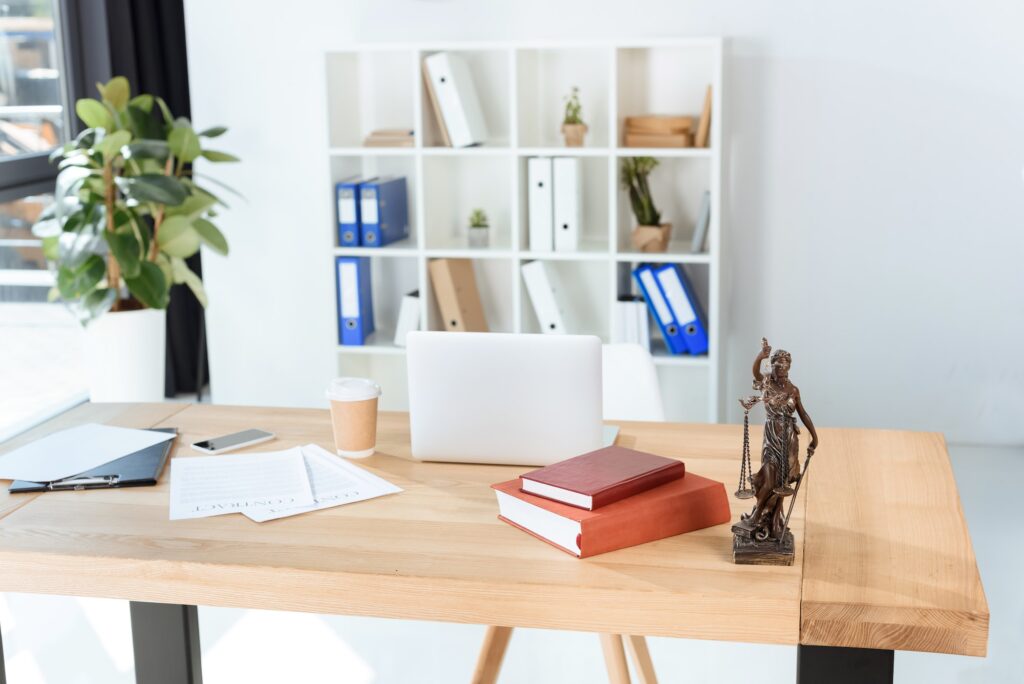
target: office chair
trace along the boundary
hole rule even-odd
[[[603,417],[607,420],[664,421],[665,415],[655,367],[650,353],[638,344],[605,344],[602,349]],[[610,684],[629,684],[631,680],[626,659],[627,650],[635,666],[639,684],[656,684],[657,680],[645,637],[637,635],[600,634],[600,640]],[[472,679],[473,684],[494,684],[497,680],[513,628],[500,626],[488,626]]]
[[[649,352],[638,344],[605,344],[602,348],[603,416],[605,420],[664,421],[665,415],[655,366]]]

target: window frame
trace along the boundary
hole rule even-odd
[[[81,123],[74,114],[74,101],[92,93],[96,82],[106,81],[109,77],[111,66],[106,2],[102,0],[95,2],[77,2],[73,0],[52,0],[57,14],[55,25],[56,50],[62,68],[60,87],[65,103],[63,116],[68,140],[83,130]],[[0,203],[12,201],[31,195],[52,192],[58,169],[49,160],[51,151],[0,159]]]

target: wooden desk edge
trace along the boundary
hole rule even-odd
[[[987,655],[989,616],[987,605],[983,611],[960,611],[937,609],[897,609],[881,606],[848,605],[802,601],[800,644],[940,653],[983,657]]]
[[[634,620],[630,599],[637,599],[635,592],[616,599],[616,590],[594,589],[580,601],[603,608],[580,615],[559,608],[560,596],[538,594],[536,586],[461,579],[335,572],[266,566],[262,567],[89,556],[85,567],[81,556],[65,554],[10,552],[0,550],[0,584],[4,591],[82,596],[160,603],[251,609],[250,597],[258,597],[259,609],[475,624],[485,624],[605,633],[632,633],[666,637],[786,645],[797,645],[798,629],[765,630],[757,625],[744,633],[736,633],[733,616],[744,609],[746,599],[739,595],[716,611],[706,611],[699,594],[683,604],[659,604],[642,613],[645,621]],[[281,593],[278,588],[283,581],[292,587],[307,587],[305,591]],[[703,616],[704,620],[679,620],[680,610]],[[388,582],[389,592],[378,592],[381,582]],[[548,609],[536,611],[538,602]]]
[[[990,614],[970,534],[967,530],[970,555],[973,562],[975,590],[978,600],[971,610],[957,610],[843,603],[806,600],[801,582],[801,605],[800,644],[941,653],[982,657],[987,655]],[[937,439],[945,455],[945,462],[950,471],[954,487],[956,510],[966,530],[966,520],[944,433],[934,431],[872,430],[879,432],[911,432]],[[809,505],[806,509],[805,529],[814,523]],[[813,488],[814,478],[810,477],[808,486]]]

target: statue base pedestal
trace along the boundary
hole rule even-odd
[[[791,531],[787,531],[782,541],[771,539],[760,541],[734,533],[733,550],[733,559],[735,564],[758,565],[777,565],[790,566],[794,563],[795,551],[794,537]]]

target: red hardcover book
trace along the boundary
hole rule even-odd
[[[522,476],[522,491],[589,510],[593,510],[685,476],[684,462],[618,446],[610,446],[532,471]]]
[[[518,479],[492,485],[497,495],[500,519],[533,535],[568,553],[584,558],[728,522],[731,516],[725,488],[722,483],[689,473],[684,477],[594,511],[588,511],[520,491]]]

